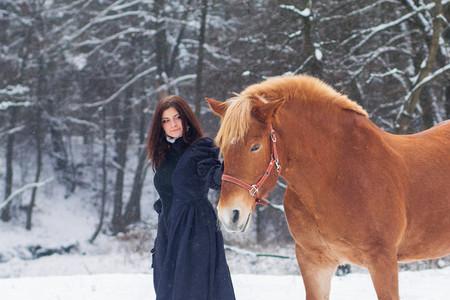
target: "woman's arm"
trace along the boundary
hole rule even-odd
[[[223,163],[218,162],[220,163],[219,164],[212,167],[211,174],[209,180],[209,187],[212,189],[216,190],[220,190],[222,181],[223,167]]]
[[[197,173],[199,176],[204,177],[208,184],[209,188],[219,190],[221,186],[221,180],[223,172],[223,165],[217,158],[211,157],[202,160],[198,162],[197,167]]]
[[[153,209],[159,214],[161,213],[162,209],[162,203],[161,199],[159,199],[155,201],[153,205]]]

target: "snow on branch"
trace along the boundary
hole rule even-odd
[[[308,8],[304,8],[306,9],[301,10],[297,8],[293,5],[280,5],[280,8],[291,11],[299,15],[304,18],[307,18],[311,16],[311,10]]]
[[[23,130],[24,128],[25,130],[25,126],[23,125],[19,126],[16,127],[12,128],[11,128],[2,132],[0,132],[0,138],[6,135],[9,135],[14,134]]]
[[[112,10],[117,11],[121,10],[126,9],[135,5],[140,4],[145,4],[145,1],[140,0],[137,0],[133,1],[119,5],[114,6],[112,9]]]
[[[238,59],[230,55],[220,54],[221,49],[215,46],[210,45],[206,43],[205,42],[204,47],[205,51],[213,57],[217,59],[218,59],[230,62],[240,63],[242,62]],[[187,40],[188,39],[184,39],[185,43]],[[197,43],[197,41],[194,42]]]
[[[4,102],[0,102],[0,111],[2,110],[6,110],[11,107],[26,107],[34,105],[32,103],[28,101],[18,102],[6,101],[2,101]]]
[[[406,74],[402,71],[397,69],[398,68],[394,68],[387,71],[388,72],[380,73],[372,73],[370,76],[366,81],[367,84],[371,83],[375,78],[382,78],[390,76],[394,76],[396,74],[400,74],[404,75]]]
[[[140,73],[134,77],[126,83],[118,90],[112,95],[111,95],[108,99],[92,103],[84,104],[80,106],[84,107],[96,107],[105,105],[111,102],[115,99],[124,91],[138,80],[144,76],[148,75],[152,72],[156,71],[156,67],[152,67]]]
[[[29,189],[36,187],[40,187],[54,180],[54,178],[52,177],[48,179],[47,179],[44,181],[33,183],[27,184],[15,191],[6,199],[0,205],[0,210],[1,210],[18,195],[24,192]]]
[[[401,17],[393,21],[382,24],[366,29],[360,31],[354,34],[345,40],[342,44],[343,46],[349,42],[354,39],[365,35],[363,39],[357,44],[350,49],[349,55],[351,55],[355,52],[365,44],[373,37],[381,32],[385,31],[385,30],[398,25],[406,21],[417,14],[423,11],[432,9],[435,4],[431,2],[430,4],[424,5],[409,13],[408,13]]]
[[[4,96],[3,95],[12,97],[15,96],[20,96],[25,94],[29,92],[29,87],[21,85],[10,85],[3,89],[0,89],[0,96]]]
[[[130,16],[134,16],[143,17],[149,18],[150,16],[144,12],[139,10],[133,11],[129,11],[111,15],[107,15],[112,11],[117,11],[118,8],[125,8],[138,3],[143,0],[133,2],[128,4],[123,4],[124,0],[120,0],[113,3],[102,11],[85,25],[73,34],[64,40],[66,42],[70,42],[76,39],[89,29],[94,25],[105,22],[113,20]]]
[[[94,128],[92,129],[99,130],[99,126],[97,124],[84,120],[72,117],[65,117],[65,120],[70,123],[84,126]]]
[[[132,16],[144,17],[145,16],[145,12],[139,11],[131,11],[127,12],[123,12],[119,14],[104,16],[100,17],[102,18],[98,18],[92,23],[95,24],[110,21],[122,18]]]
[[[302,35],[302,31],[300,30],[297,31],[289,34],[288,37],[289,39],[293,39]]]
[[[53,14],[63,11],[67,11],[72,9],[76,9],[77,6],[82,5],[85,0],[80,0],[67,4],[63,4],[58,6],[50,7],[45,9],[45,12],[50,15],[51,14],[55,15]]]
[[[379,5],[387,3],[398,4],[397,1],[389,0],[379,0],[381,1],[377,1],[359,9],[357,9],[345,15],[334,15],[329,17],[325,17],[320,19],[321,22],[325,22],[340,19],[345,19],[349,17],[354,16],[361,14],[363,14],[369,11],[373,8]]]
[[[313,56],[311,55],[307,57],[302,64],[303,65],[301,65],[292,73],[294,74],[298,74],[302,72],[305,67],[313,58]]]
[[[151,36],[155,34],[154,30],[143,29],[139,28],[128,28],[124,30],[102,39],[92,39],[78,43],[74,45],[75,48],[79,48],[83,47],[87,45],[91,46],[95,46],[95,48],[87,53],[83,56],[85,60],[92,55],[109,43],[114,41],[117,39],[123,38],[127,35],[138,33],[142,33],[142,34],[147,36]]]
[[[80,48],[86,46],[97,46],[97,47],[105,45],[105,44],[118,38],[122,38],[126,35],[136,33],[147,33],[154,34],[154,31],[150,31],[150,30],[132,27],[131,27],[107,37],[102,39],[92,39],[84,41],[74,44],[75,48]],[[97,48],[96,48],[87,55],[89,55],[98,50]]]
[[[392,110],[396,108],[403,103],[402,102],[401,100],[400,100],[396,100],[398,101],[390,102],[378,105],[375,109],[370,112],[369,115],[371,118],[376,116],[378,117],[376,118],[381,118],[379,115],[377,116],[378,112],[382,110]]]
[[[448,70],[450,70],[450,64],[447,64],[447,65],[435,71],[421,80],[420,82],[416,84],[412,90],[405,96],[405,102],[407,102],[413,93],[424,85],[430,81],[431,81],[436,77],[442,74]]]
[[[181,83],[181,82],[193,80],[196,78],[196,74],[186,74],[188,75],[181,76],[164,84],[160,86],[150,94],[153,95],[160,92],[164,90],[166,90]]]
[[[376,50],[360,56],[360,58],[365,60],[363,62],[359,62],[356,64],[360,67],[359,68],[355,70],[350,72],[352,76],[352,80],[360,75],[368,65],[379,58],[382,54],[390,52],[394,52],[403,53],[407,55],[409,54],[406,50],[391,46],[384,46],[386,47],[381,47],[377,49]]]
[[[419,13],[419,19],[422,24],[423,28],[424,28],[425,32],[429,32],[431,28],[431,25],[422,13]],[[411,10],[416,11],[418,8],[416,4],[415,4],[413,0],[405,0],[404,2]]]

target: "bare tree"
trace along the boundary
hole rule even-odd
[[[443,11],[442,6],[442,0],[435,0],[434,15],[432,23],[432,28],[433,32],[431,41],[430,42],[428,54],[426,59],[421,66],[418,76],[414,83],[410,92],[405,97],[404,103],[396,119],[396,126],[397,132],[404,133],[408,132],[409,127],[413,115],[419,102],[424,83],[424,81],[431,73],[436,60],[439,47],[439,42],[442,31],[442,20],[440,17]]]
[[[208,10],[208,0],[202,0],[201,9],[200,28],[198,40],[198,55],[196,71],[195,92],[194,103],[195,101],[195,107],[194,111],[197,117],[200,117],[201,105],[203,97],[202,94],[203,75],[204,53],[204,47],[206,31],[206,21]]]

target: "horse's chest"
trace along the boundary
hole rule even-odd
[[[362,264],[364,260],[362,252],[355,246],[355,242],[348,239],[345,234],[342,234],[342,231],[334,226],[330,226],[330,222],[326,220],[311,214],[306,210],[302,210],[297,208],[294,212],[286,211],[289,227],[294,240],[305,249],[312,251],[321,252],[341,262],[351,262],[359,264]]]

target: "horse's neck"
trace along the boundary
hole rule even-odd
[[[336,170],[339,157],[344,151],[352,151],[352,142],[358,143],[358,141],[349,141],[354,138],[355,130],[355,126],[365,127],[365,122],[370,122],[365,118],[352,111],[347,111],[338,107],[334,107],[319,103],[312,105],[287,105],[280,113],[281,142],[283,143],[281,153],[285,166],[285,171],[283,175],[287,181],[303,182],[306,185],[311,178],[311,182],[318,182],[326,184],[327,180],[332,180],[332,176],[336,176]]]

